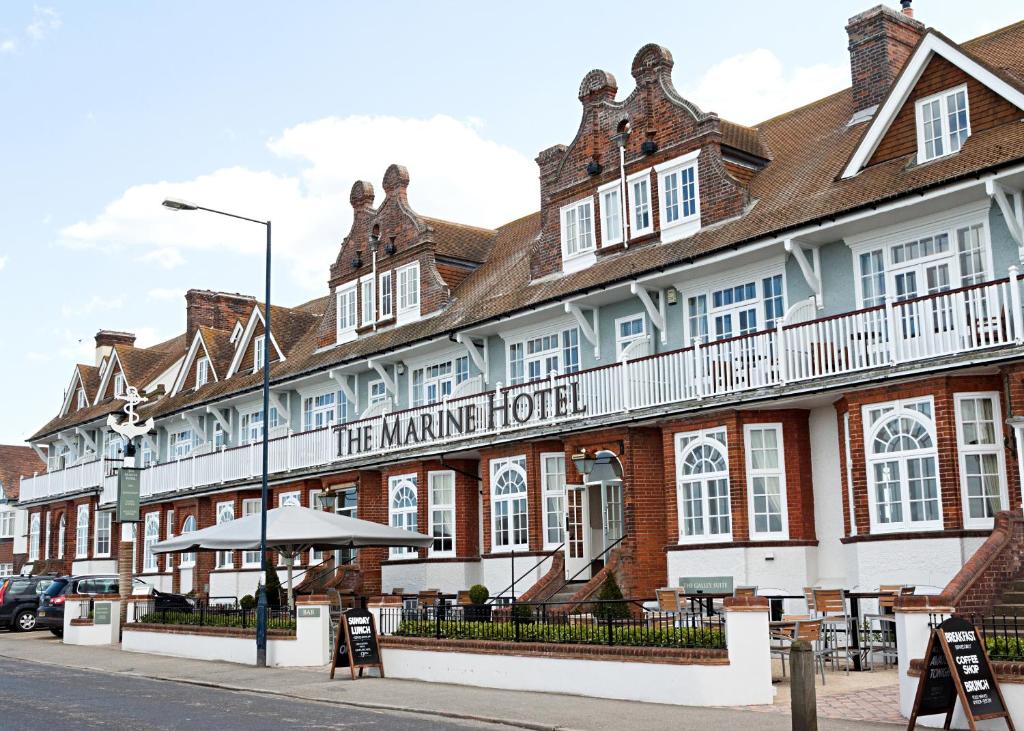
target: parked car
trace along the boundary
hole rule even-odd
[[[15,631],[23,632],[35,629],[37,625],[37,613],[42,593],[56,580],[54,576],[31,576],[29,577],[11,577],[0,582],[0,626],[5,626]]]
[[[56,578],[43,594],[40,600],[36,621],[39,627],[47,629],[57,637],[63,636],[64,618],[64,605],[69,594],[87,595],[114,594],[119,593],[119,580],[117,576],[109,575],[89,575],[85,576],[68,576]],[[194,605],[194,600],[181,594],[162,592],[136,577],[133,581],[133,595],[140,597],[152,597],[156,609],[171,610],[190,610]]]

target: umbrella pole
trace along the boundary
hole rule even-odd
[[[287,599],[289,608],[294,610],[293,583],[293,571],[295,554],[293,550],[286,554],[287,576]]]

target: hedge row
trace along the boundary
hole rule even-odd
[[[719,629],[631,626],[612,626],[612,645],[625,646],[695,648],[722,648],[726,646],[724,633]],[[608,626],[604,624],[550,624],[518,623],[518,640],[524,642],[608,645]],[[441,637],[445,639],[516,641],[516,624],[509,622],[443,621],[439,623]],[[437,637],[438,623],[433,620],[403,620],[394,634],[409,637]]]

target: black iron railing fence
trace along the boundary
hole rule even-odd
[[[395,606],[381,609],[380,632],[399,636],[462,640],[474,640],[643,647],[701,648],[726,649],[725,622],[721,614],[709,616],[697,614],[654,611],[643,608],[644,600],[623,599],[619,600],[588,600],[584,602],[556,602],[524,603],[501,607],[443,604],[420,606],[414,609]]]
[[[151,601],[134,603],[134,621],[140,623],[206,627],[226,627],[248,629],[254,629],[256,625],[256,607],[245,608],[232,604],[216,604],[198,603],[192,607],[162,607]],[[294,611],[287,607],[268,607],[267,629],[295,630],[295,618]]]
[[[991,660],[1005,661],[1024,661],[1024,617],[1009,615],[959,614],[952,615],[968,621],[975,627],[979,635],[984,641]],[[945,614],[929,614],[929,628],[935,628],[951,615]]]

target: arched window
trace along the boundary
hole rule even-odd
[[[65,515],[63,512],[59,518],[58,523],[56,552],[55,557],[63,560],[65,547],[66,527],[66,520]]]
[[[31,516],[29,524],[29,552],[28,561],[37,561],[40,556],[40,516],[38,513]]]
[[[728,460],[725,428],[680,434],[676,438],[677,482],[677,505],[680,543],[698,541],[731,541],[731,510]]]
[[[932,402],[929,398],[865,407],[865,438],[872,532],[883,532],[897,530],[942,528],[935,428],[932,418]]]
[[[417,474],[389,477],[389,522],[392,527],[400,528],[412,531],[417,531]],[[417,552],[417,548],[407,547],[392,547],[389,554],[393,557],[404,557]]]
[[[217,508],[217,518],[216,523],[219,524],[232,521],[234,518],[234,504],[231,500],[226,502],[218,503]],[[231,550],[225,551],[216,551],[216,568],[228,568],[233,567],[233,554]]]
[[[182,535],[193,532],[197,529],[196,518],[192,515],[187,515],[183,522],[181,531]],[[180,568],[192,568],[195,564],[196,554],[192,552],[181,554],[180,564]]]
[[[510,458],[491,460],[492,509],[492,547],[494,551],[528,548],[528,523],[526,465],[525,455]]]

